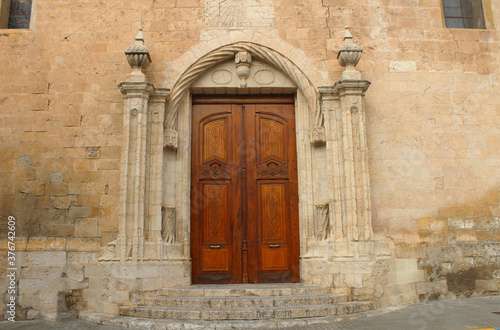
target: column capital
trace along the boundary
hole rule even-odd
[[[155,88],[151,94],[149,102],[152,103],[166,103],[168,98],[170,94],[170,89],[166,88]]]
[[[334,87],[338,92],[341,95],[349,94],[350,95],[359,95],[363,96],[364,94],[371,84],[371,82],[367,80],[341,80],[337,82],[336,82],[334,86]]]
[[[322,102],[327,101],[332,101],[338,99],[339,95],[339,92],[336,86],[321,86],[317,88]]]
[[[154,89],[153,84],[145,82],[122,82],[117,85],[124,98],[149,98]]]

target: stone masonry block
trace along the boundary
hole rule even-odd
[[[475,288],[477,293],[487,292],[498,293],[500,290],[500,280],[498,279],[493,279],[489,280],[476,280],[475,283]]]
[[[47,237],[30,237],[28,241],[27,250],[30,251],[45,250],[47,243]]]
[[[75,221],[75,231],[74,235],[77,237],[96,237],[97,235],[97,227],[98,219],[96,218],[80,218]]]
[[[65,250],[66,246],[66,238],[60,237],[47,237],[46,248],[47,251],[54,250]]]
[[[71,206],[69,209],[69,217],[74,218],[84,218],[95,217],[99,215],[99,209],[98,207],[86,206]]]
[[[389,273],[389,283],[393,284],[414,283],[420,282],[424,281],[424,277],[425,273],[422,269],[418,271],[403,271],[393,272]]]
[[[137,265],[137,276],[140,278],[158,278],[159,276],[159,266],[155,265],[145,264],[141,265]]]
[[[62,275],[63,267],[59,266],[29,266],[27,267],[22,267],[21,270],[20,277],[24,279],[58,278]]]
[[[160,278],[143,278],[142,281],[142,290],[147,291],[153,291],[162,289],[162,279]]]
[[[138,273],[137,266],[135,265],[113,265],[112,269],[111,270],[111,276],[115,278],[136,278],[138,277]]]
[[[390,271],[408,271],[417,270],[417,260],[415,259],[394,259],[396,260],[391,260],[390,269]]]
[[[109,315],[118,315],[118,309],[119,311],[118,304],[109,302],[103,302],[102,305],[102,312]]]
[[[89,289],[92,290],[98,291],[102,291],[103,284],[102,281],[103,281],[102,278],[89,278]]]
[[[32,266],[62,266],[66,265],[66,251],[35,251],[33,252],[24,252],[23,259],[23,265]]]
[[[68,238],[67,245],[67,250],[70,251],[92,252],[96,252],[100,251],[101,246],[100,242],[100,238]]]
[[[442,281],[430,282],[420,282],[416,283],[416,290],[417,294],[443,294],[448,292],[448,290],[446,280],[440,280]]]
[[[85,275],[84,276],[88,278],[95,277],[100,277],[102,276],[101,271],[99,266],[85,265],[84,272]]]

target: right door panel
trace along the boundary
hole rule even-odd
[[[287,104],[256,104],[247,107],[246,118],[248,125],[246,144],[249,148],[247,159],[249,171],[248,190],[249,213],[248,218],[249,234],[257,236],[255,241],[251,236],[250,242],[256,241],[254,248],[249,250],[256,254],[257,260],[250,269],[255,269],[256,275],[249,271],[250,278],[255,277],[257,282],[299,282],[298,255],[298,210],[296,152],[294,116],[293,105]],[[251,258],[248,265],[252,266]],[[256,227],[256,231],[249,230]]]

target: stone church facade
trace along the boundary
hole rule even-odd
[[[0,165],[1,255],[7,266],[9,246],[15,246],[16,302],[18,318],[55,318],[60,311],[111,316],[123,315],[152,296],[201,283],[207,291],[212,284],[274,283],[323,287],[352,301],[367,301],[377,308],[427,300],[499,294],[500,287],[500,149],[499,36],[500,6],[491,0],[472,0],[469,7],[447,0],[159,0],[106,2],[33,0],[27,21],[7,8],[24,8],[25,1],[1,1],[0,57],[3,61],[0,70]],[[1,268],[1,306],[8,311],[8,267]],[[15,218],[15,230],[8,227],[10,218]]]

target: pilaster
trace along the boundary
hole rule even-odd
[[[144,82],[122,82],[118,86],[124,98],[123,133],[123,145],[121,161],[120,216],[119,233],[117,245],[120,261],[142,259],[143,250],[145,193],[146,163],[146,149],[148,100],[154,88],[152,84]]]
[[[343,133],[341,112],[340,109],[340,99],[336,90],[330,85],[325,87],[319,87],[320,103],[323,112],[326,131],[326,144],[328,179],[329,177],[328,188],[332,195],[331,197],[329,217],[331,233],[331,237],[338,239],[342,238],[347,230],[347,228],[343,228],[343,211],[345,208],[343,204],[344,199],[343,196],[344,187],[343,166],[342,137]]]
[[[155,89],[151,95],[149,100],[148,109],[147,157],[146,196],[145,204],[147,208],[145,227],[145,248],[144,259],[160,259],[162,254],[162,184],[163,162],[163,131],[164,111],[167,99],[170,93],[170,89]]]
[[[352,36],[346,26],[344,41],[344,46],[339,52],[338,63],[346,68],[338,82],[333,86],[319,87],[321,107],[324,117],[326,132],[329,186],[331,194],[329,209],[329,224],[333,231],[332,236],[337,241],[344,240],[348,242],[364,241],[371,240],[372,234],[369,177],[368,173],[364,99],[365,93],[370,85],[369,81],[361,79],[361,75],[355,68],[361,57],[362,51],[358,46],[352,43]]]
[[[343,232],[349,240],[357,241],[360,240],[369,240],[372,236],[371,213],[368,169],[367,162],[367,150],[365,121],[364,94],[371,82],[364,80],[341,80],[336,83],[334,87],[338,92],[340,104],[340,115],[342,123],[341,156],[343,164],[344,179],[343,186]]]

